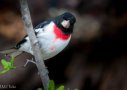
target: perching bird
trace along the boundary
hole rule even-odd
[[[75,17],[70,13],[68,12],[65,13],[53,19],[45,21],[38,25],[34,28],[37,39],[39,43],[40,47],[43,57],[44,60],[48,59],[56,55],[64,49],[68,44],[71,38],[71,33],[73,32],[74,24],[76,21]],[[12,48],[8,50],[0,51],[1,54],[6,54],[6,56],[11,56],[15,57],[24,52],[31,53],[33,56],[33,53],[29,39],[28,35],[27,35],[22,39],[24,40],[20,41],[17,45]]]

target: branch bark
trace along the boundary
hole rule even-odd
[[[49,77],[47,73],[46,75],[47,70],[44,63],[42,54],[40,49],[39,48],[39,44],[37,40],[34,32],[33,27],[31,20],[30,14],[27,2],[27,0],[20,0],[21,11],[23,20],[27,33],[29,37],[30,41],[33,51],[36,62],[36,65],[38,69],[40,75],[44,88],[44,90],[46,90],[46,89],[49,85],[48,86],[49,81]]]

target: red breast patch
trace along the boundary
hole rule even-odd
[[[53,50],[57,47],[54,46],[49,49],[52,50]]]
[[[58,39],[64,40],[68,40],[70,36],[71,35],[65,35],[55,24],[54,27],[54,32],[56,36],[55,40],[52,42],[54,42]]]

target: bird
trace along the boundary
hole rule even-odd
[[[53,19],[48,20],[41,23],[34,28],[34,31],[39,44],[39,46],[41,50],[42,56],[43,54],[43,59],[46,60],[55,56],[63,50],[68,44],[71,38],[71,34],[73,33],[74,25],[76,21],[76,19],[70,12],[67,12],[63,13],[64,14],[58,16]],[[12,57],[12,56],[15,57],[25,52],[29,53],[33,55],[33,53],[32,49],[28,35],[26,35],[17,45],[10,49],[2,51],[0,51],[1,54],[5,54],[5,56]]]

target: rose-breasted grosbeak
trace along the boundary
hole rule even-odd
[[[39,42],[41,50],[44,60],[48,59],[56,55],[60,52],[67,46],[69,42],[71,37],[71,33],[73,32],[74,24],[76,21],[75,17],[70,13],[68,12],[65,13],[53,19],[45,21],[38,25],[34,28],[37,39]],[[1,51],[0,53],[5,54],[7,55],[5,56],[11,56],[15,57],[20,54],[24,52],[31,53],[33,56],[33,53],[29,39],[28,35],[26,35],[23,39],[23,40],[19,42],[16,46],[8,50]]]

